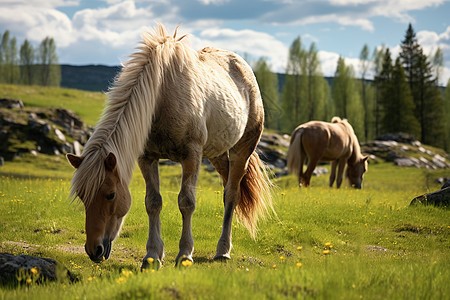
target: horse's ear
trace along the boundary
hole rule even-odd
[[[73,154],[71,154],[70,153],[66,155],[66,157],[70,164],[75,168],[79,168],[84,158]]]
[[[105,165],[106,169],[110,171],[114,171],[116,167],[117,163],[117,160],[115,155],[111,152],[107,155],[107,156],[105,160]]]

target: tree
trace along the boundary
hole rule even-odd
[[[286,69],[285,86],[284,84],[282,95],[282,105],[285,116],[282,120],[282,126],[283,130],[290,132],[299,124],[302,123],[301,106],[305,98],[304,90],[305,82],[305,60],[306,54],[302,47],[301,38],[299,37],[293,41],[289,50],[288,61]]]
[[[335,109],[336,115],[342,118],[347,118],[352,125],[357,135],[364,135],[364,111],[356,85],[353,68],[345,64],[344,58],[340,57],[338,61],[332,88],[332,97],[335,104]]]
[[[33,46],[31,45],[27,39],[26,39],[22,45],[20,49],[20,54],[21,76],[21,81],[23,84],[27,84],[29,85],[33,84],[33,67],[34,61],[35,59]]]
[[[39,53],[40,73],[40,84],[46,86],[59,86],[60,84],[61,76],[60,67],[58,63],[58,58],[56,52],[56,46],[54,42],[53,38],[47,37],[41,42],[39,49]]]
[[[20,73],[18,66],[17,44],[16,37],[10,38],[10,34],[8,30],[6,30],[2,37],[1,41],[0,54],[0,65],[1,69],[0,72],[0,76],[2,81],[8,83],[17,83],[19,79]]]
[[[368,120],[369,119],[368,115],[369,109],[367,91],[366,75],[369,67],[369,49],[367,45],[368,44],[365,44],[360,54],[361,77],[361,99],[363,104],[364,110],[364,139],[367,140],[368,138],[369,123]]]
[[[307,119],[301,121],[318,120],[326,120],[325,106],[328,98],[329,98],[328,88],[328,84],[325,80],[321,72],[321,68],[317,49],[315,43],[311,43],[308,53],[306,51],[306,67],[305,65],[306,73],[306,99],[304,107]]]
[[[415,71],[415,67],[422,51],[420,45],[419,45],[414,31],[411,24],[409,24],[405,36],[404,40],[402,42],[401,47],[400,58],[401,58],[406,75],[407,80],[409,84],[411,91],[413,91],[414,83],[415,85],[417,75]]]
[[[405,74],[399,58],[397,58],[394,67],[389,69],[391,73],[388,81],[386,81],[383,90],[382,97],[384,112],[382,122],[382,128],[384,132],[404,132],[412,134],[416,136],[420,131],[418,122],[414,115],[414,102],[408,85],[405,78]]]
[[[444,94],[444,102],[445,100],[444,109],[444,115],[445,125],[444,130],[445,134],[444,136],[445,142],[444,147],[445,145],[445,149],[448,153],[450,150],[450,79],[449,79],[446,86]]]
[[[374,83],[375,91],[374,108],[373,106],[374,114],[374,127],[375,137],[378,137],[380,133],[381,112],[380,95],[381,73],[383,68],[383,64],[385,57],[386,48],[383,45],[379,48],[375,48],[373,55],[373,59],[372,59],[374,67]],[[390,54],[389,57],[390,60]]]
[[[435,74],[435,76],[436,84],[439,85],[440,78],[443,71],[444,64],[444,60],[443,53],[439,47],[438,47],[433,57],[432,61]]]
[[[438,138],[444,128],[443,111],[444,102],[441,95],[437,89],[439,75],[433,78],[433,72],[430,60],[423,52],[422,48],[417,41],[414,31],[410,23],[404,39],[402,42],[400,55],[415,104],[415,115],[419,122],[421,127],[420,140],[424,143],[438,146],[442,145],[442,138]],[[435,61],[436,65],[441,64],[441,56],[438,51]]]
[[[279,122],[281,111],[279,103],[278,86],[278,79],[276,74],[271,71],[269,66],[264,58],[260,58],[256,63],[254,67],[254,72],[256,77],[263,101],[264,105],[265,119],[265,126],[269,128],[280,129],[280,125]]]

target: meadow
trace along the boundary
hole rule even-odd
[[[328,176],[313,177],[311,188],[299,188],[293,175],[273,179],[274,187],[272,191],[276,214],[260,223],[257,237],[254,241],[243,226],[234,219],[232,259],[226,262],[217,262],[213,260],[222,224],[222,186],[218,175],[202,168],[197,190],[197,207],[192,220],[195,245],[194,262],[191,266],[174,267],[181,230],[181,215],[177,206],[177,195],[180,188],[181,166],[160,166],[161,192],[163,197],[162,224],[162,235],[166,248],[166,257],[160,270],[139,271],[148,234],[148,218],[144,207],[145,184],[137,168],[130,186],[133,202],[120,235],[114,243],[111,258],[99,264],[92,263],[84,251],[84,208],[81,203],[68,201],[70,182],[73,171],[63,156],[25,155],[0,167],[0,251],[17,255],[24,254],[52,258],[69,269],[79,280],[71,284],[67,279],[38,285],[33,276],[24,274],[18,287],[0,286],[0,299],[133,299],[137,298],[156,299],[290,299],[450,299],[450,293],[450,213],[448,209],[428,206],[409,206],[414,197],[441,188],[433,179],[448,175],[448,170],[432,171],[422,169],[397,167],[389,163],[370,164],[362,191],[345,187],[339,190],[327,186]],[[73,94],[72,98],[82,97],[75,91],[55,90],[56,97],[63,97],[61,93]],[[92,94],[98,115],[102,94]],[[76,111],[81,109],[68,100],[66,106]],[[26,104],[33,101],[19,95]],[[94,112],[88,114],[95,124]]]
[[[339,190],[326,187],[327,176],[314,177],[310,188],[298,189],[293,175],[274,180],[275,186],[273,192],[276,215],[262,222],[256,240],[252,239],[244,227],[234,221],[232,260],[225,263],[213,261],[216,243],[220,234],[222,218],[222,190],[218,175],[202,169],[197,194],[197,207],[193,220],[193,233],[195,241],[194,265],[186,267],[174,268],[181,228],[181,217],[177,207],[177,201],[181,172],[180,166],[161,166],[161,177],[163,201],[162,222],[162,234],[166,247],[166,257],[162,268],[158,271],[140,272],[141,260],[145,254],[148,220],[144,207],[145,184],[137,169],[130,186],[133,203],[120,236],[114,244],[111,258],[100,264],[93,264],[84,252],[84,210],[81,203],[67,201],[72,170],[62,157],[42,156],[38,158],[24,156],[0,168],[0,210],[1,218],[0,252],[23,254],[54,258],[78,277],[76,284],[63,281],[39,285],[33,282],[27,283],[25,277],[20,287],[3,287],[0,291],[1,299],[31,298],[36,299],[131,298],[222,299],[236,296],[243,299],[303,298],[322,299],[387,299],[448,299],[450,292],[447,282],[450,275],[449,249],[450,217],[447,209],[433,207],[409,206],[411,199],[420,194],[440,188],[431,180],[440,173],[397,167],[386,163],[369,166],[363,190],[344,188]]]

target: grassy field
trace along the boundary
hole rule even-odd
[[[103,108],[106,97],[105,94],[98,92],[91,92],[72,89],[51,87],[33,86],[18,85],[0,84],[0,98],[21,99],[25,106],[46,107],[56,107],[68,109],[73,111],[79,115],[87,125],[94,126],[99,118],[101,112]]]
[[[26,254],[56,259],[79,277],[79,281],[73,284],[63,281],[41,285],[25,282],[18,288],[1,288],[0,298],[9,299],[31,298],[36,299],[125,298],[186,299],[190,298],[223,299],[235,296],[244,299],[286,298],[343,299],[444,299],[449,297],[450,259],[450,215],[448,210],[434,207],[410,207],[409,202],[415,196],[439,188],[432,179],[444,173],[431,173],[418,169],[395,167],[389,164],[370,165],[363,190],[344,189],[338,190],[326,187],[327,176],[314,177],[310,189],[298,189],[292,175],[275,181],[276,187],[273,191],[278,218],[271,218],[262,223],[256,240],[252,240],[242,225],[234,223],[232,260],[226,263],[214,262],[213,258],[222,220],[222,191],[217,174],[202,170],[197,195],[197,208],[193,220],[193,231],[195,242],[194,265],[179,269],[174,267],[181,227],[181,217],[177,207],[177,199],[181,170],[179,166],[165,166],[161,168],[163,204],[162,219],[162,234],[166,247],[166,257],[162,270],[142,273],[138,270],[145,252],[148,221],[144,205],[145,185],[137,169],[130,187],[133,198],[133,203],[120,236],[115,242],[111,259],[98,265],[92,263],[84,252],[84,212],[83,205],[67,201],[72,170],[62,157],[41,156],[37,158],[25,157],[8,163],[0,169],[0,209],[1,219],[0,251],[18,254]]]
[[[294,175],[274,180],[274,205],[278,216],[262,221],[256,240],[252,239],[244,227],[234,220],[232,259],[225,263],[213,261],[217,241],[220,235],[223,215],[221,183],[217,174],[202,169],[197,191],[197,208],[193,217],[193,232],[195,243],[194,262],[193,266],[174,268],[181,231],[181,217],[177,205],[177,195],[180,188],[181,167],[177,166],[162,166],[160,171],[163,202],[162,219],[162,236],[166,246],[166,258],[160,271],[140,272],[141,261],[144,256],[148,230],[148,218],[144,207],[145,184],[137,168],[130,186],[133,202],[121,234],[115,242],[111,258],[100,264],[92,263],[84,251],[84,206],[67,200],[73,170],[62,156],[24,155],[0,167],[0,252],[53,258],[66,267],[80,279],[74,284],[66,280],[38,285],[32,276],[24,274],[19,287],[0,287],[0,299],[91,299],[95,298],[194,299],[378,299],[450,299],[450,293],[450,214],[448,209],[418,206],[410,207],[409,203],[414,197],[440,188],[433,179],[448,175],[448,170],[434,171],[412,168],[400,168],[388,163],[370,164],[362,190],[343,188],[339,190],[327,188],[328,176],[312,177],[312,187],[298,189]],[[19,98],[27,105],[69,108],[80,114],[89,125],[94,125],[103,106],[104,94],[64,89],[0,85],[0,97]]]

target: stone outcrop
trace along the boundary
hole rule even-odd
[[[84,145],[92,133],[93,129],[86,126],[76,114],[68,110],[59,108],[30,108],[24,107],[20,100],[10,100],[1,99],[0,104],[0,139],[2,142],[0,145],[0,157],[9,160],[24,153],[30,153],[34,154],[41,153],[50,154],[79,153],[81,150],[81,145]]]
[[[443,151],[439,151],[439,149],[431,150],[427,147],[423,145],[412,136],[404,133],[389,133],[379,137],[375,140],[366,142],[361,144],[361,149],[364,154],[370,154],[371,162],[375,162],[379,160],[391,162],[398,166],[405,167],[412,167],[432,169],[432,170],[439,169],[449,168],[450,166],[449,156]]]

